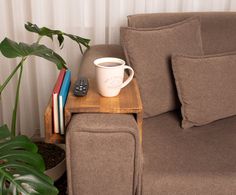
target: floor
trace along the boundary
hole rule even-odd
[[[66,171],[61,178],[55,182],[55,186],[57,187],[59,191],[59,195],[66,195],[68,194],[67,189],[67,182]]]

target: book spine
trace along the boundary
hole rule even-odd
[[[54,93],[56,94],[53,94],[53,109],[54,107],[53,112],[53,116],[54,122],[53,120],[54,124],[54,133],[59,133],[58,117],[58,105],[57,107],[58,103],[58,94]]]
[[[63,102],[63,98],[60,94],[59,99],[59,109],[60,123],[60,134],[64,135],[64,109]]]
[[[53,115],[53,121],[54,133],[59,133],[59,119],[58,102],[59,94],[64,78],[66,71],[65,69],[62,69],[60,72],[55,85],[53,92],[52,99]]]
[[[67,99],[67,98],[70,86],[71,78],[71,71],[69,70],[67,70],[65,74],[64,78],[60,92],[59,97],[59,106],[58,104],[59,110],[59,122],[60,128],[59,126],[60,130],[59,128],[61,134],[63,135],[65,131],[64,113],[65,104]]]

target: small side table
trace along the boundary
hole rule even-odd
[[[143,113],[143,109],[139,90],[138,85],[136,79],[133,79],[128,86],[122,89],[119,95],[115,97],[109,97],[109,98],[99,95],[96,89],[96,85],[94,80],[89,80],[89,89],[87,95],[83,97],[75,97],[73,94],[74,79],[73,81],[68,95],[67,102],[65,106],[65,123],[66,127],[69,124],[72,114],[81,113],[127,113],[135,115],[139,130],[140,136],[140,142],[142,142],[142,131]],[[51,143],[65,143],[65,137],[59,134],[54,134],[53,131],[52,116],[52,112],[51,99],[45,111],[44,117],[45,125],[45,141]]]

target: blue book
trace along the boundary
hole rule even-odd
[[[71,82],[71,71],[69,70],[67,70],[65,74],[63,82],[60,90],[59,97],[58,108],[59,106],[59,124],[60,134],[62,134],[62,136],[65,132],[64,115],[64,109],[66,102],[69,91],[70,86]]]

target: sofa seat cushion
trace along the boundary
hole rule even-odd
[[[195,127],[185,130],[180,127],[180,115],[175,112],[168,112],[168,113],[144,120],[143,133],[144,166],[142,190],[144,195],[149,195],[156,194],[160,195],[164,194],[179,195],[186,194],[203,195],[201,194],[227,195],[236,194],[236,116],[217,121],[207,125],[199,127]]]

